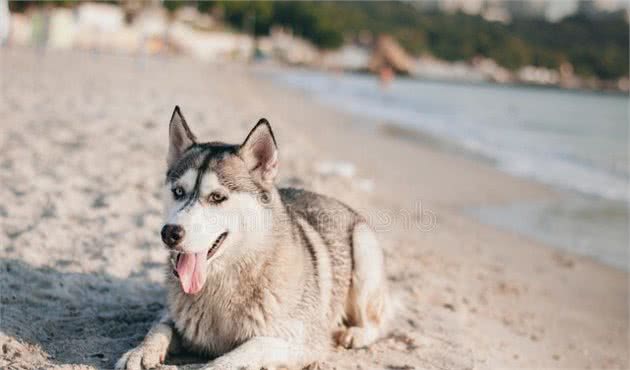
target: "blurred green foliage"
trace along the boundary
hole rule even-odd
[[[234,1],[227,0],[194,1],[163,0],[163,5],[170,10],[186,5],[193,5],[203,12],[209,12],[222,18],[235,28],[258,35],[267,34],[273,25],[285,26],[322,48],[329,49],[339,48],[346,40],[356,40],[358,36],[367,32],[375,37],[380,34],[392,34],[408,52],[415,56],[427,52],[449,61],[468,60],[476,56],[490,57],[506,68],[513,70],[526,65],[530,65],[557,68],[564,62],[570,62],[578,75],[610,79],[628,75],[629,53],[628,25],[623,12],[602,14],[593,18],[577,14],[553,23],[541,19],[527,18],[514,19],[508,24],[486,21],[482,17],[458,13],[452,14],[424,11],[408,1]]]

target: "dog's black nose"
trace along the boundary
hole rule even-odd
[[[167,246],[172,247],[176,246],[183,239],[185,235],[185,230],[179,225],[168,224],[162,227],[161,236],[163,241]]]

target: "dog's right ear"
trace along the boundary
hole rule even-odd
[[[175,163],[189,147],[196,143],[196,138],[189,128],[183,116],[180,111],[179,106],[176,106],[172,115],[169,126],[169,147],[167,161],[169,167]]]

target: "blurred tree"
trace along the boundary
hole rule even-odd
[[[187,2],[175,0],[163,0],[162,3],[165,8],[170,12],[176,11],[175,10],[179,7],[187,4],[185,3]]]
[[[216,5],[216,1],[210,0],[200,0],[199,2],[198,0],[196,6],[198,11],[202,13],[211,13],[213,9],[214,9]]]

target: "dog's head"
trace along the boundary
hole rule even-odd
[[[273,182],[277,172],[278,163],[276,143],[269,123],[263,118],[254,127],[241,145],[232,145],[219,142],[198,143],[177,106],[171,118],[169,130],[169,148],[167,161],[168,167],[164,189],[165,223],[160,234],[164,243],[171,252],[174,273],[180,281],[183,291],[188,294],[196,294],[203,288],[210,265],[215,261],[229,262],[238,260],[261,245],[270,234],[272,217],[272,203],[276,201]]]

